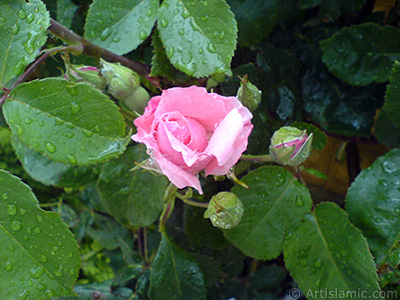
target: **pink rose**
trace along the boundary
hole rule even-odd
[[[149,102],[143,115],[134,121],[138,131],[131,137],[134,141],[144,143],[148,148],[152,160],[156,165],[161,173],[167,176],[171,182],[179,188],[190,186],[195,188],[202,194],[200,182],[197,175],[199,171],[205,170],[206,175],[225,175],[238,160],[247,147],[248,138],[253,127],[250,121],[253,116],[248,109],[244,107],[236,97],[224,97],[214,93],[207,93],[205,88],[194,86],[186,88],[173,88],[163,91],[161,95],[153,97]]]

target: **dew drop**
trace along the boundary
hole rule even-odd
[[[21,215],[25,215],[27,212],[28,211],[22,208],[19,208],[19,212]]]
[[[34,230],[34,232],[38,234],[42,232],[41,231],[40,227],[35,227]]]
[[[30,287],[34,285],[33,284],[32,280],[28,280],[28,284]]]
[[[57,150],[55,145],[53,143],[49,142],[48,141],[45,145],[45,148],[51,153],[57,152],[55,151]]]
[[[46,262],[47,261],[47,257],[45,255],[41,255],[41,260],[42,262]]]
[[[112,19],[113,21],[116,17],[116,15],[112,13],[113,14],[110,14],[111,21]]]
[[[204,52],[203,48],[200,47],[198,51],[199,54],[202,54]]]
[[[77,161],[76,157],[72,154],[67,154],[66,157],[70,163],[74,165],[75,163],[76,165]]]
[[[146,13],[146,15],[150,17],[153,13],[153,12],[150,8]]]
[[[319,259],[317,259],[314,264],[315,269],[316,268],[320,268],[322,264],[321,260]]]
[[[216,50],[213,44],[210,43],[207,48],[209,52],[214,53],[216,53]]]
[[[183,10],[182,14],[181,14],[184,19],[188,18],[190,15],[189,10],[188,12],[185,8],[185,10]]]
[[[12,263],[10,262],[6,262],[5,265],[5,267],[4,267],[6,271],[11,271],[13,267]]]
[[[43,127],[45,125],[44,121],[41,120],[38,122],[39,126]]]
[[[218,37],[219,37],[220,40],[223,40],[225,37],[225,33],[223,32],[221,32]]]
[[[208,15],[205,15],[200,18],[205,22],[209,19]]]
[[[397,169],[396,164],[392,163],[394,162],[388,161],[384,161],[382,165],[383,165],[383,170],[388,173],[392,173],[396,171]]]
[[[30,270],[30,274],[32,278],[37,279],[39,279],[43,273],[44,271],[43,267],[39,265],[37,268],[33,268]],[[39,289],[39,286],[38,287]]]
[[[19,231],[22,227],[22,224],[17,220],[13,220],[11,223],[11,229],[15,231]]]
[[[68,255],[71,259],[73,256],[72,252],[69,252]]]
[[[174,47],[170,47],[167,52],[167,57],[170,58],[173,56],[175,49]]]
[[[12,28],[12,34],[14,35],[18,35],[18,34],[20,30],[20,26],[16,23],[15,23]]]
[[[17,14],[19,18],[24,19],[26,18],[26,14],[25,10],[21,8],[18,12]]]
[[[68,138],[72,138],[76,135],[75,134],[71,132],[67,132],[69,133],[66,133],[66,137]]]
[[[179,35],[183,36],[184,34],[184,30],[183,29],[179,29],[179,32],[178,30]]]
[[[2,198],[5,200],[7,200],[9,197],[7,192],[5,192],[2,194]]]
[[[162,20],[161,18],[161,27],[166,28],[167,27],[169,22],[167,22],[169,21],[163,18]]]
[[[112,41],[115,43],[117,43],[121,41],[121,39],[117,37],[115,37],[115,39],[114,37]]]
[[[140,30],[139,37],[141,40],[145,40],[147,36],[146,32],[143,30],[141,32]]]
[[[17,136],[19,136],[23,134],[23,128],[19,125],[15,125],[16,133]]]
[[[30,234],[31,234],[32,231],[30,227],[27,228],[27,233]]]
[[[46,292],[45,292],[47,297],[50,298],[54,296],[54,292],[50,290],[46,290]]]
[[[37,221],[40,222],[42,221],[42,217],[39,215],[37,215]]]
[[[28,15],[26,19],[27,23],[32,23],[35,19],[35,15],[32,13]]]
[[[7,208],[7,213],[10,215],[15,215],[17,213],[17,209],[16,205],[10,204],[12,205],[8,205]]]
[[[42,284],[40,284],[37,286],[38,290],[42,290],[46,289],[46,286]]]
[[[78,104],[74,102],[72,102],[71,105],[71,111],[72,115],[74,115],[80,111],[81,110],[81,106]]]
[[[18,76],[24,69],[26,65],[25,61],[26,60],[22,59],[14,66],[13,71],[14,75]],[[11,123],[11,120],[10,121]]]
[[[19,295],[19,300],[22,300],[27,299],[28,295],[29,297],[29,292],[30,291],[26,290],[24,291],[20,294]]]
[[[203,4],[206,8],[208,6],[208,2],[206,1],[204,1]]]
[[[304,202],[299,196],[296,200],[295,204],[299,207],[300,207],[304,206]]]
[[[32,123],[34,121],[32,119],[27,117],[26,119],[25,117],[25,123],[28,125]]]
[[[103,42],[104,41],[110,36],[112,32],[110,28],[107,28],[101,33],[100,38]]]
[[[55,270],[55,275],[60,277],[61,275],[62,277],[62,271],[61,270],[57,270],[56,272]]]

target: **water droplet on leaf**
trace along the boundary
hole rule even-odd
[[[13,220],[11,223],[11,229],[15,231],[19,231],[22,227],[22,224],[17,220]]]
[[[77,161],[76,157],[72,154],[67,154],[66,157],[70,163],[74,165],[75,163],[76,165]]]
[[[25,10],[21,8],[18,12],[17,14],[19,18],[24,19],[26,18],[26,14]]]
[[[168,19],[167,21],[164,17],[162,20],[161,18],[161,27],[166,28],[167,27],[169,22],[168,23]]]
[[[49,142],[48,141],[45,145],[45,148],[51,153],[57,152],[55,151],[57,150],[55,145],[53,143]]]
[[[8,205],[7,208],[7,213],[10,215],[15,215],[17,213],[17,209],[16,205],[10,204],[12,205]]]
[[[72,115],[74,115],[80,111],[81,110],[81,106],[78,104],[74,102],[72,102],[71,105],[71,111]]]

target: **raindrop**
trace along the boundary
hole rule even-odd
[[[18,34],[20,30],[20,26],[16,23],[15,23],[12,28],[12,33],[13,35],[17,35]]]
[[[76,157],[72,154],[67,154],[66,157],[71,164],[76,164],[77,162],[77,161]]]
[[[114,16],[116,15],[112,13],[113,14],[110,14],[111,21],[112,20],[114,20],[116,16]]]
[[[15,231],[19,231],[22,227],[22,224],[17,220],[13,220],[11,223],[11,229]]]
[[[42,284],[39,284],[37,288],[39,289],[37,290],[42,290],[46,289],[46,286]]]
[[[55,270],[55,275],[60,277],[61,275],[62,277],[62,271],[61,270],[57,270],[56,272]]]
[[[7,271],[11,271],[13,267],[12,263],[10,262],[6,262],[5,265],[5,270]]]
[[[27,117],[26,119],[25,117],[25,123],[28,125],[32,123],[34,121],[32,119]]]
[[[32,232],[30,227],[27,228],[27,233],[30,234],[32,233],[30,232]]]
[[[26,59],[22,59],[14,66],[13,71],[14,75],[18,76],[23,71],[26,65],[25,60]],[[11,123],[11,120],[10,121]]]
[[[23,128],[19,125],[15,125],[16,133],[17,136],[19,136],[23,134]]]
[[[19,18],[24,19],[26,18],[26,14],[25,10],[21,8],[18,12],[17,14]]]
[[[98,125],[97,125],[93,128],[95,132],[100,132],[100,129]]]
[[[204,52],[203,48],[199,48],[198,52],[200,53],[198,54],[202,54]]]
[[[38,234],[41,233],[41,229],[39,227],[35,227],[34,230],[34,232]]]
[[[207,48],[209,52],[214,53],[216,53],[216,50],[213,44],[210,43]]]
[[[39,279],[43,273],[44,271],[43,267],[39,265],[37,268],[33,268],[30,270],[30,274],[32,278],[37,279]],[[38,287],[39,289],[39,286]]]
[[[46,290],[46,292],[45,292],[47,297],[50,298],[54,296],[54,292],[50,290]]]
[[[28,15],[26,19],[27,23],[32,23],[34,21],[35,17],[36,16],[32,13]]]
[[[139,37],[141,40],[145,40],[147,36],[146,32],[143,30],[141,32],[140,30]]]
[[[186,9],[184,10],[183,10],[182,14],[181,14],[184,19],[185,19],[190,16],[190,14]]]
[[[5,200],[7,200],[9,197],[7,192],[5,192],[2,194],[2,198]]]
[[[37,215],[37,221],[40,222],[42,221],[42,217],[39,215]]]
[[[139,16],[138,23],[142,23],[143,19],[144,18],[140,17]]]
[[[7,213],[10,215],[15,215],[17,212],[17,207],[15,205],[11,204],[12,205],[8,205],[7,208]]]
[[[184,34],[184,30],[183,29],[179,29],[179,32],[178,30],[179,35],[183,36]]]
[[[208,6],[208,2],[206,1],[204,1],[203,4],[206,8]]]
[[[121,39],[117,37],[115,37],[115,39],[114,37],[112,41],[115,43],[117,43],[121,41]]]
[[[71,259],[73,256],[72,252],[69,252],[68,255]]]
[[[299,196],[296,200],[296,202],[295,202],[298,207],[300,207],[304,206],[304,202]]]
[[[205,22],[209,19],[208,15],[205,15],[200,18]]]
[[[57,150],[55,145],[53,143],[49,142],[48,141],[45,145],[45,148],[51,153],[57,152],[55,151]]]
[[[151,9],[149,9],[146,13],[146,15],[150,17],[153,13]]]
[[[167,20],[163,18],[162,20],[161,18],[161,27],[166,28],[168,25],[168,20]]]
[[[39,126],[43,127],[45,125],[44,121],[41,120],[37,123],[39,123]]]
[[[175,49],[174,47],[170,47],[167,52],[167,57],[170,58],[173,56]]]
[[[94,135],[94,133],[90,131],[84,130],[83,129],[84,134],[86,137],[90,137]]]
[[[101,33],[100,38],[103,42],[104,41],[110,36],[112,32],[110,28],[107,28]]]
[[[26,290],[24,291],[20,294],[19,295],[19,300],[23,300],[27,298],[29,294],[29,292],[30,291]]]
[[[74,115],[80,111],[81,110],[81,106],[78,104],[74,102],[72,102],[71,105],[71,111],[72,115]]]
[[[69,133],[66,133],[66,137],[68,138],[72,138],[76,135],[75,134],[71,132],[67,132]]]
[[[33,284],[32,280],[28,280],[28,284],[30,287],[34,285]]]
[[[320,259],[316,260],[316,262],[314,263],[314,267],[316,268],[320,268],[322,264],[321,260]]]
[[[392,163],[394,162],[388,161],[384,161],[383,164],[383,170],[388,173],[392,173],[396,171],[397,169],[396,164]]]
[[[225,36],[225,33],[223,32],[221,32],[218,37],[219,37],[220,40],[223,40]]]
[[[46,262],[47,261],[47,257],[45,255],[41,255],[41,260],[42,262]]]

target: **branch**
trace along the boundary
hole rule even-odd
[[[147,65],[139,62],[133,61],[123,56],[116,54],[98,46],[91,42],[78,35],[69,29],[65,27],[56,21],[51,18],[50,24],[49,31],[69,45],[82,45],[82,52],[75,54],[85,54],[97,58],[102,58],[107,61],[112,62],[119,62],[123,65],[131,69],[136,72],[140,75],[150,80],[154,85],[159,86],[154,82],[154,78],[149,78],[150,71],[150,67]]]

